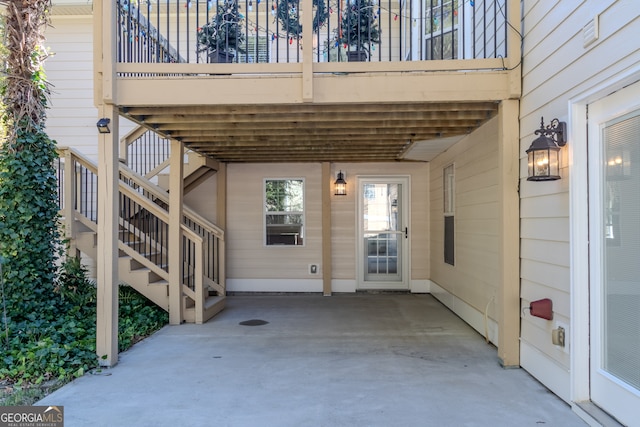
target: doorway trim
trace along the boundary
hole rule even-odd
[[[569,100],[568,136],[570,211],[570,285],[571,299],[570,303],[571,323],[569,332],[570,358],[570,398],[573,409],[582,416],[592,417],[597,416],[589,410],[590,402],[590,315],[589,257],[588,152],[587,142],[588,134],[587,123],[588,105],[604,98],[610,94],[640,80],[640,69],[623,72],[610,78],[604,83],[590,88]]]

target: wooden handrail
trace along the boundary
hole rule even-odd
[[[71,157],[78,160],[80,164],[89,170],[93,173],[97,175],[98,171],[97,167],[92,161],[76,150],[68,147],[57,147],[57,151],[59,155],[64,156],[67,152],[70,153]]]
[[[133,129],[124,136],[121,139],[121,145],[125,145],[126,146],[130,145],[139,138],[147,132],[150,130],[145,127],[140,125]]]
[[[145,178],[139,176],[127,166],[120,164],[120,174],[130,180],[150,194],[164,203],[169,205],[169,196],[168,192]],[[196,212],[187,206],[184,206],[184,215],[190,219],[197,223],[212,234],[219,238],[224,238],[224,231]],[[59,154],[63,156],[68,152],[72,158],[77,160],[81,165],[97,175],[97,168],[92,161],[76,150],[68,147],[59,147],[57,150]]]
[[[125,177],[141,187],[155,198],[166,204],[169,204],[169,193],[160,187],[156,185],[147,179],[139,176],[128,167],[125,165],[120,165],[120,173]],[[224,237],[224,231],[203,217],[187,206],[183,206],[184,216],[197,223],[210,233],[221,239]]]
[[[179,284],[183,297],[191,298],[195,303],[195,323],[203,323],[205,314],[205,304],[207,296],[205,287],[210,287],[213,283],[215,290],[224,294],[225,289],[224,282],[224,233],[221,229],[187,207],[184,207],[184,216],[189,222],[180,224],[180,234],[194,244],[195,253],[193,258],[189,261],[182,260],[178,262],[190,262],[193,270],[193,289],[189,289],[183,282]],[[169,212],[156,202],[169,203],[169,196],[167,192],[145,178],[138,175],[125,165],[119,164],[120,178],[118,188],[120,194],[135,201],[136,205],[164,223],[169,223]],[[83,220],[79,213],[73,212],[75,203],[71,197],[75,198],[76,176],[77,165],[81,166],[97,176],[97,168],[91,160],[75,150],[67,147],[59,147],[58,154],[66,159],[65,166],[65,210],[66,222],[70,228],[71,235],[68,237],[73,237],[74,220]],[[124,242],[119,241],[119,249],[164,279],[168,281],[168,273],[159,265],[155,265],[153,261],[148,259]],[[191,228],[190,222],[219,242],[221,253],[218,252],[216,260],[212,259],[215,264],[209,265],[205,255],[207,251],[208,239],[207,234],[203,234]],[[220,276],[214,274],[212,277],[205,276],[205,268],[214,272],[217,268]],[[126,226],[126,218],[120,218],[120,226]],[[172,263],[168,268],[174,267],[179,264]],[[95,230],[96,227],[88,227]]]

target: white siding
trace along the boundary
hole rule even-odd
[[[521,179],[521,307],[528,307],[531,301],[543,298],[552,298],[555,320],[548,321],[530,316],[526,310],[522,316],[521,339],[521,365],[566,401],[570,401],[570,342],[565,349],[552,345],[551,332],[558,322],[569,325],[571,320],[570,269],[571,244],[570,240],[569,175],[569,167],[568,148],[563,149],[561,180],[549,182],[531,182],[526,180],[526,150],[536,136],[532,133],[540,126],[540,118],[544,116],[546,125],[553,118],[569,121],[568,103],[570,99],[589,89],[600,85],[619,74],[638,66],[640,59],[640,45],[635,41],[640,33],[640,3],[634,0],[597,0],[552,2],[541,0],[524,0],[523,5],[523,27],[526,31],[523,55],[523,90],[520,121]],[[584,47],[582,28],[599,14],[600,35],[596,42]],[[572,325],[587,333],[587,326]],[[585,144],[587,141],[569,141],[569,144]]]
[[[47,131],[50,137],[57,141],[58,146],[67,146],[76,148],[92,158],[97,158],[97,136],[96,123],[98,114],[93,101],[93,71],[92,16],[70,18],[62,17],[54,18],[52,27],[48,28],[46,33],[47,45],[53,55],[45,62],[45,69],[49,80],[53,85],[47,123]]]
[[[46,29],[46,46],[52,55],[45,63],[45,71],[51,85],[51,96],[47,119],[47,133],[60,146],[76,148],[90,158],[97,161],[97,145],[98,135],[96,127],[98,112],[93,100],[93,35],[92,16],[54,16],[52,18],[52,26]],[[125,135],[134,125],[122,117],[120,135]]]
[[[430,165],[430,179],[431,183],[430,200],[431,232],[431,280],[447,293],[447,298],[460,301],[465,310],[475,310],[475,315],[482,313],[488,308],[488,319],[497,320],[497,307],[500,292],[499,257],[498,151],[498,118],[494,118],[477,130],[434,159]],[[453,163],[455,170],[455,266],[444,263],[443,168]],[[465,319],[474,326],[471,319]]]

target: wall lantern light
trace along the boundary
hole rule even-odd
[[[566,146],[566,122],[561,122],[557,119],[553,119],[549,125],[545,127],[543,118],[541,118],[541,127],[534,133],[541,136],[534,140],[526,152],[528,155],[528,181],[542,181],[557,180],[561,178],[559,173],[560,161],[560,147]]]
[[[347,184],[344,178],[344,174],[340,171],[337,176],[337,178],[334,184],[335,184],[335,195],[345,195],[347,194],[346,189],[346,184]]]
[[[110,133],[110,126],[109,128],[110,119],[108,118],[103,118],[99,119],[96,125],[100,134],[106,134]]]

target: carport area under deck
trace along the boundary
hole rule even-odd
[[[38,404],[64,405],[66,426],[329,426],[574,426],[585,425],[568,406],[521,369],[504,369],[499,365],[496,349],[432,296],[421,294],[338,294],[329,298],[316,295],[230,296],[223,312],[204,325],[185,324],[167,327],[124,353],[116,367],[86,375],[52,394]],[[246,320],[265,320],[266,324],[254,326],[240,325]]]

